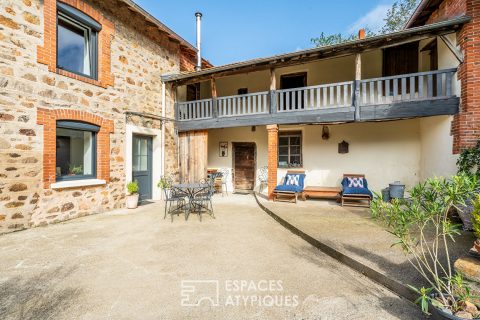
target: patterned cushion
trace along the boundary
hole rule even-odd
[[[300,176],[301,175],[286,175],[286,178],[285,185],[290,185],[299,186]]]
[[[364,186],[364,179],[362,178],[356,177],[350,178],[352,177],[347,177],[348,181],[348,187],[351,188],[363,188]]]

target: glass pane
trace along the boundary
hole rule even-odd
[[[288,144],[288,137],[280,137],[279,140],[279,144],[280,146],[284,145],[282,146],[287,146]]]
[[[301,140],[299,136],[292,136],[294,137],[290,137],[290,145],[300,145],[300,140]]]
[[[279,149],[279,155],[289,156],[288,155],[288,146],[280,146]]]
[[[148,170],[147,163],[148,159],[147,155],[143,156],[140,156],[140,171],[146,171]]]
[[[288,157],[286,156],[279,156],[279,161],[278,165],[281,167],[287,167],[288,165]]]
[[[56,176],[63,176],[72,177],[86,175],[92,175],[94,171],[93,155],[94,155],[93,133],[86,131],[67,129],[61,128],[57,128],[56,139]]]
[[[301,151],[301,150],[300,146],[291,146],[290,149],[290,154],[293,155],[300,155]]]
[[[90,75],[90,59],[87,36],[87,30],[73,25],[61,19],[58,20],[57,51],[57,62],[58,66],[67,70],[88,75]]]

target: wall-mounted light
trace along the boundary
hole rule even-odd
[[[323,126],[322,129],[322,139],[324,140],[328,140],[330,137],[329,129],[328,126]]]

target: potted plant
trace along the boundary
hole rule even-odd
[[[69,167],[69,173],[68,175],[72,176],[79,175],[83,174],[83,166],[81,165],[75,166],[77,165],[70,164]]]
[[[162,176],[157,184],[157,188],[158,186],[162,191],[169,188],[171,185],[171,184],[168,179],[164,176]],[[162,196],[163,198],[163,194],[162,192]]]
[[[472,302],[471,290],[460,275],[455,273],[452,267],[449,248],[451,242],[461,231],[460,225],[454,224],[450,219],[449,213],[450,209],[465,204],[466,199],[471,199],[476,189],[477,182],[475,176],[460,174],[449,179],[441,178],[432,178],[415,186],[410,192],[411,199],[395,199],[390,203],[382,201],[380,197],[376,197],[372,204],[372,216],[384,223],[388,231],[397,238],[395,245],[400,245],[412,267],[421,275],[428,284],[428,288],[420,288],[410,287],[420,296],[418,300],[424,313],[430,313],[438,319],[471,319],[480,315],[477,307]]]
[[[129,209],[133,209],[137,208],[138,204],[139,196],[139,192],[138,194],[139,189],[138,182],[136,181],[132,181],[127,184],[127,186],[126,207]]]

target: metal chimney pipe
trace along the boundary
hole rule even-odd
[[[201,12],[197,12],[195,13],[196,19],[196,37],[197,57],[197,61],[196,70],[201,70],[202,66],[201,47],[201,20],[202,14]]]

